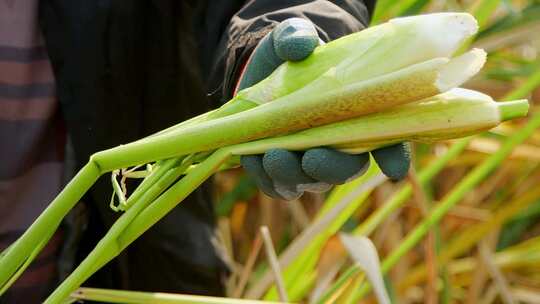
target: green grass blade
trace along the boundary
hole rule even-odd
[[[438,262],[443,264],[473,248],[481,239],[515,215],[529,206],[540,198],[540,189],[536,189],[526,193],[514,200],[503,206],[498,210],[486,221],[467,228],[456,237],[451,240],[441,251],[441,253],[438,257]],[[411,271],[401,285],[400,283],[400,289],[411,285],[417,282],[424,277],[425,265],[421,265]]]
[[[495,10],[499,5],[501,1],[499,0],[478,0],[469,8],[469,12],[476,18],[480,30],[484,28],[487,22],[492,15]],[[467,50],[475,39],[476,35],[467,39],[462,45],[457,53],[461,53]]]
[[[315,266],[321,249],[329,238],[336,233],[359,206],[363,204],[373,189],[379,182],[380,171],[373,161],[373,163],[368,171],[361,177],[351,182],[341,186],[336,187],[317,216],[315,222],[292,244],[287,249],[280,257],[280,263],[282,263],[284,279],[287,287],[288,294],[303,296],[301,292],[295,291],[296,283],[310,276]],[[265,274],[247,293],[249,298],[258,298],[270,286],[271,282],[269,274]],[[277,294],[272,288],[265,299],[277,299]],[[309,232],[315,229],[315,227],[319,227],[316,234]],[[310,236],[306,243],[304,236]],[[335,213],[336,208],[339,208],[339,213]],[[370,182],[376,184],[369,186]],[[299,246],[300,242],[304,245]],[[353,197],[351,193],[355,194]]]
[[[401,188],[402,189],[392,196],[383,206],[379,208],[354,230],[354,234],[369,236],[375,229],[383,221],[392,213],[404,204],[412,195],[412,188],[409,182]],[[442,156],[437,159],[423,170],[419,172],[418,177],[420,183],[424,186],[440,172],[445,167],[448,162],[454,159],[465,149],[472,139],[471,137],[460,140],[449,148],[450,149]]]
[[[480,28],[484,28],[488,22],[493,13],[501,3],[501,0],[478,0],[471,6],[470,12],[476,19]]]
[[[392,8],[391,14],[394,16],[402,16],[406,15],[408,11],[412,8],[416,6],[420,6],[420,7],[424,4],[425,6],[425,1],[421,0],[403,0],[401,1],[394,1],[398,4]]]
[[[378,24],[382,22],[384,17],[388,15],[390,10],[398,1],[392,0],[380,0],[375,3],[377,4],[376,5],[371,19],[370,27],[371,26]]]
[[[353,231],[353,234],[367,236],[371,234],[379,224],[383,221],[392,213],[404,204],[412,196],[412,187],[408,182],[382,206],[378,209]],[[460,140],[455,144],[451,146],[449,150],[442,156],[438,158],[418,174],[418,179],[423,185],[436,176],[446,165],[450,161],[462,152],[467,146],[472,138],[465,138]],[[352,266],[347,269],[338,279],[325,293],[321,298],[319,303],[323,303],[330,298],[339,290],[355,275],[359,273],[359,268]]]
[[[519,98],[527,95],[531,92],[537,87],[539,86],[540,82],[540,69],[536,71],[531,75],[529,77],[522,85],[515,90],[506,95],[504,99],[509,100]]]

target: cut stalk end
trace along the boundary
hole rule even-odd
[[[529,104],[526,99],[519,99],[521,100],[508,101],[504,102],[500,102],[497,104],[501,117],[501,121],[505,121],[510,120],[515,118],[524,117],[528,114]]]

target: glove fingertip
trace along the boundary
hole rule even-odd
[[[282,22],[274,29],[273,33],[274,49],[277,56],[284,60],[291,61],[296,61],[303,60],[312,53],[319,43],[319,37],[313,24],[307,20],[299,18],[291,18]]]
[[[327,148],[314,148],[305,152],[302,161],[302,168],[305,173],[316,180],[332,184],[342,184],[346,182],[363,171],[369,163],[369,156],[366,154],[362,154],[354,155]]]
[[[379,166],[382,172],[389,178],[394,181],[398,181],[406,177],[408,173],[410,165],[411,156],[410,149],[410,145],[407,143],[401,143],[386,147],[375,150],[371,152],[375,160]]]
[[[275,51],[278,56],[283,59],[289,61],[299,61],[304,59],[310,55],[318,44],[318,38],[308,37],[288,37],[288,38],[275,42]]]
[[[284,61],[275,54],[273,36],[269,34],[263,37],[251,55],[248,62],[245,70],[241,75],[238,86],[238,91],[251,86],[261,81],[274,71]]]
[[[275,190],[273,182],[264,169],[262,163],[262,156],[258,155],[247,155],[245,156],[241,156],[240,161],[241,165],[245,170],[249,177],[253,179],[257,185],[259,189],[269,196],[278,199],[286,199],[282,195]]]
[[[266,172],[274,182],[292,187],[301,184],[306,184],[316,182],[304,173],[301,168],[301,158],[294,152],[283,149],[270,149],[263,155],[263,167]]]

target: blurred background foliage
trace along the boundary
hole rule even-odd
[[[397,16],[446,11],[468,11],[479,20],[480,32],[462,48],[479,47],[488,51],[488,61],[482,73],[464,86],[489,94],[496,100],[528,98],[532,106],[528,118],[504,124],[484,134],[470,138],[433,144],[414,144],[413,170],[405,181],[393,183],[383,178],[374,163],[366,175],[346,185],[337,187],[327,194],[306,194],[299,201],[288,202],[271,199],[261,194],[241,170],[232,170],[216,175],[216,209],[219,219],[219,228],[233,271],[227,283],[228,296],[279,300],[263,249],[258,227],[268,226],[281,264],[283,283],[290,301],[320,303],[375,303],[360,270],[353,265],[337,236],[340,231],[370,237],[378,250],[387,286],[395,303],[540,303],[540,128],[540,1],[510,0],[432,0],[379,0],[371,24],[376,24]]]

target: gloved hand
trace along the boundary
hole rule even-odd
[[[369,157],[368,153],[352,155],[329,148],[321,147],[310,149],[304,152],[295,152],[282,149],[272,149],[261,155],[241,156],[241,163],[249,176],[253,178],[260,189],[268,195],[275,198],[290,200],[300,197],[305,191],[314,192],[326,191],[333,185],[342,184],[364,173],[369,165]],[[266,77],[285,61],[299,61],[309,56],[321,41],[313,24],[305,19],[291,18],[280,23],[267,35],[261,40],[249,59],[239,81],[238,90],[254,85]],[[383,173],[393,180],[402,179],[408,172],[410,161],[410,150],[408,144],[402,143],[372,151],[373,156]]]

